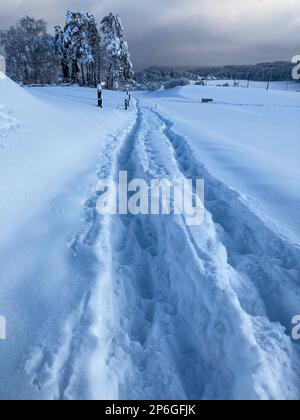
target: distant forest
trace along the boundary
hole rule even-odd
[[[292,80],[291,71],[292,73],[293,64],[286,62],[276,62],[272,63],[264,63],[253,65],[232,65],[213,67],[209,66],[197,67],[178,67],[152,66],[136,74],[135,78],[138,83],[143,84],[147,84],[155,82],[165,82],[174,79],[187,78],[192,80],[196,80],[212,76],[218,79],[246,80],[257,81],[288,81]]]

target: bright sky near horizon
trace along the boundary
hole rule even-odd
[[[48,23],[50,33],[55,24],[63,24],[66,10],[83,10],[94,14],[98,20],[111,11],[121,16],[135,67],[139,69],[153,64],[166,65],[203,65],[248,64],[267,61],[290,60],[294,54],[300,54],[300,0],[184,0],[144,0],[140,2],[131,0],[1,0],[0,9],[0,29],[6,29],[24,15],[28,15],[38,18],[44,18]]]

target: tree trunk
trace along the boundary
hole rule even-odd
[[[66,56],[64,56],[61,63],[62,67],[63,79],[64,83],[69,83],[70,81],[70,73],[69,68],[68,61]]]
[[[82,81],[82,85],[85,86],[85,80],[84,67],[82,63],[81,65],[81,69]]]

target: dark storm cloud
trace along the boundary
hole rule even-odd
[[[144,0],[140,2],[128,0],[1,0],[0,11],[0,30],[12,25],[20,18],[27,14],[38,18],[42,17],[46,19],[50,29],[56,24],[63,24],[66,9],[90,11],[99,19],[111,11],[121,15],[134,62],[138,68],[153,64],[180,65],[191,65],[252,63],[270,60],[290,59],[292,55],[300,52],[300,0]]]

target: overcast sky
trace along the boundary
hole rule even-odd
[[[15,24],[18,19],[27,14],[36,18],[43,18],[49,23],[49,33],[55,24],[63,24],[66,9],[92,12],[98,20],[111,11],[121,16],[134,63],[137,70],[153,64],[166,65],[203,65],[248,64],[267,61],[282,60],[290,60],[293,55],[300,54],[300,0],[140,0],[56,0],[0,0],[0,30]]]

